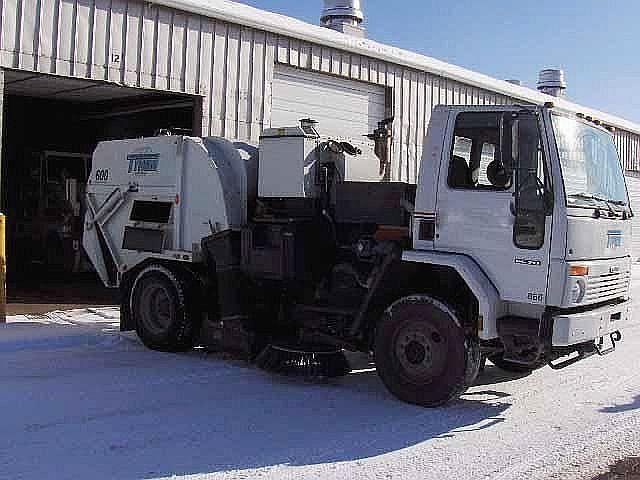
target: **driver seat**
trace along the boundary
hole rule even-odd
[[[449,178],[449,185],[456,187],[468,188],[472,186],[471,175],[471,171],[469,166],[464,158],[453,154],[451,160]]]

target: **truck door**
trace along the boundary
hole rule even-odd
[[[546,162],[548,150],[537,111],[490,111],[486,109],[469,112],[461,108],[452,110],[442,155],[442,165],[438,182],[435,249],[463,254],[473,258],[484,270],[504,300],[545,305],[550,249],[551,223],[551,207],[550,182]]]

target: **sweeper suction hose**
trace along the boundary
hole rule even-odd
[[[347,360],[342,350],[336,347],[322,345],[270,344],[256,357],[256,363],[258,367],[271,372],[283,375],[301,377],[307,380],[333,378],[347,375],[351,370]]]

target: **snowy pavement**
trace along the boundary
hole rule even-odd
[[[307,384],[275,377],[242,364],[197,352],[179,355],[147,351],[132,334],[120,334],[117,328],[118,310],[109,308],[15,317],[0,327],[0,479],[155,479],[160,478],[223,479],[265,478],[316,479],[368,478],[534,480],[588,478],[619,458],[640,453],[640,321],[628,327],[616,353],[603,358],[592,358],[558,373],[546,368],[515,381],[491,365],[461,400],[446,408],[428,410],[400,403],[389,395],[373,370],[365,369],[340,380],[324,384]],[[637,295],[640,299],[640,269],[636,274]]]

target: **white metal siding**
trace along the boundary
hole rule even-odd
[[[616,130],[614,134],[614,139],[623,164],[623,168],[630,171],[640,171],[640,136],[632,133],[620,130]]]
[[[256,143],[262,130],[271,123],[272,89],[276,64],[357,80],[392,89],[392,111],[394,118],[393,180],[416,181],[422,146],[432,107],[438,104],[495,105],[522,101],[425,71],[405,66],[380,59],[379,51],[368,54],[363,46],[361,54],[296,39],[288,36],[136,0],[0,0],[0,67],[108,81],[128,86],[173,91],[203,96],[203,133]],[[640,136],[619,130],[615,135],[625,164],[637,168],[637,155]]]
[[[633,245],[632,249],[633,253],[633,260],[637,262],[640,258],[640,177],[636,176],[627,176],[626,179],[632,209],[634,213],[632,228],[633,241]]]
[[[277,66],[273,83],[271,126],[296,126],[301,118],[311,118],[319,122],[321,134],[337,137],[345,137],[362,140],[365,135],[372,132],[377,126],[378,122],[385,118],[385,88],[381,86],[288,67]]]
[[[393,179],[415,182],[424,138],[433,106],[441,103],[456,104],[500,104],[510,102],[507,97],[441,77],[372,58],[267,32],[136,0],[1,0],[0,63],[1,67],[113,82],[128,86],[172,91],[204,96],[202,133],[257,143],[261,130],[271,125],[274,70],[277,64],[369,83],[374,88],[389,87],[391,94],[388,104],[394,119]]]

